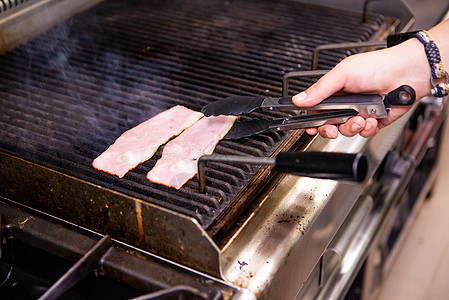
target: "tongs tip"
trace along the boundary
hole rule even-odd
[[[201,110],[201,113],[206,117],[214,116],[218,116],[220,114],[214,114],[214,110],[209,107],[211,106],[206,106],[208,105],[204,106]]]
[[[265,98],[256,96],[232,96],[222,99],[218,100],[214,102],[210,103],[202,108],[201,112],[207,117],[211,116],[228,115],[238,116],[244,114],[248,114],[259,108]]]

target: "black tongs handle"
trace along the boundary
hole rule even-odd
[[[416,94],[413,88],[407,85],[403,85],[398,88],[392,91],[385,96],[385,98],[384,102],[386,106],[387,107],[391,105],[394,106],[409,106],[413,104],[416,99]]]

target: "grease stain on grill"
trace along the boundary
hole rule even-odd
[[[243,267],[247,265],[248,265],[248,263],[244,261],[240,262],[239,260],[237,261],[239,265],[239,270],[242,270]]]
[[[280,96],[283,73],[293,70],[309,68],[311,51],[319,44],[370,39],[375,33],[375,28],[384,21],[382,16],[371,15],[368,24],[359,24],[359,14],[331,9],[332,14],[323,7],[286,0],[278,1],[122,1],[104,1],[87,12],[76,16],[28,43],[0,57],[0,104],[2,111],[0,118],[0,150],[55,170],[197,219],[204,228],[208,228],[257,171],[257,167],[209,163],[206,173],[208,185],[206,195],[198,193],[198,180],[194,178],[178,191],[149,182],[144,176],[161,156],[162,146],[154,157],[131,171],[122,180],[91,168],[92,161],[124,132],[158,113],[175,105],[182,105],[198,111],[212,101],[231,95],[257,95]],[[288,136],[289,132],[279,132],[233,141],[221,141],[215,151],[220,154],[270,156]],[[329,68],[344,57],[344,53],[326,55],[320,62],[321,67]],[[292,91],[305,89],[311,82],[306,80],[291,82]],[[256,113],[255,116],[280,117],[292,115],[284,112]],[[108,208],[103,211],[104,219],[108,220]]]
[[[139,239],[139,243],[142,244],[143,244],[144,240],[144,231],[143,226],[142,209],[141,204],[139,201],[135,201],[135,207],[138,227]]]

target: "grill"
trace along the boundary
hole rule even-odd
[[[264,134],[255,137],[219,143],[214,153],[229,155],[274,156],[283,151],[318,151],[363,153],[368,161],[368,180],[361,184],[277,174],[271,168],[213,162],[207,164],[206,194],[198,193],[198,180],[194,177],[179,191],[149,182],[144,177],[161,155],[161,151],[121,179],[93,169],[90,163],[126,130],[175,105],[183,105],[197,111],[212,101],[231,95],[278,96],[289,91],[298,93],[316,79],[296,76],[316,76],[324,71],[306,72],[312,68],[312,52],[321,53],[317,68],[328,69],[355,50],[324,50],[356,47],[360,49],[383,44],[387,33],[408,31],[414,19],[403,1],[365,1],[370,12],[355,13],[357,1],[223,0],[120,1],[116,0],[40,0],[0,1],[0,73],[0,278],[0,294],[4,297],[78,298],[93,299],[109,296],[126,299],[149,293],[139,299],[185,298],[192,299],[341,299],[354,281],[353,293],[359,293],[357,274],[364,274],[362,293],[370,293],[387,269],[379,267],[378,252],[393,253],[409,210],[415,211],[435,179],[440,127],[446,113],[448,99],[422,99],[411,112],[370,139],[358,137],[329,140],[309,137],[301,130]],[[286,117],[293,113],[261,112],[256,117]]]
[[[161,148],[153,158],[133,170],[122,179],[94,170],[90,163],[123,132],[162,111],[178,104],[198,111],[207,103],[233,94],[280,96],[283,75],[289,71],[310,69],[311,52],[316,45],[327,43],[375,40],[378,33],[391,25],[392,20],[379,15],[371,15],[367,23],[361,23],[361,14],[291,1],[105,1],[87,12],[72,18],[43,35],[0,57],[0,103],[2,110],[0,117],[1,180],[0,187],[3,196],[93,230],[108,234],[117,239],[191,265],[196,256],[201,256],[203,244],[196,245],[195,237],[203,234],[194,226],[198,225],[217,241],[250,203],[258,192],[274,175],[269,168],[256,169],[246,165],[207,164],[207,194],[199,194],[197,178],[191,180],[179,191],[149,182],[144,177],[161,156]],[[307,140],[301,131],[263,134],[254,138],[220,142],[214,152],[220,154],[270,156],[280,151],[295,149]],[[349,53],[333,51],[320,60],[320,68],[329,68]],[[296,92],[311,84],[309,79],[291,83],[291,89]],[[281,117],[287,113],[259,113],[258,116]],[[195,265],[200,270],[210,270],[206,267]]]
[[[159,112],[177,104],[198,110],[210,101],[234,94],[267,95],[279,95],[282,78],[285,72],[309,67],[310,53],[314,46],[324,42],[369,40],[384,21],[379,15],[360,27],[359,15],[348,13],[332,13],[315,6],[283,1],[275,5],[269,2],[193,2],[150,3],[109,1],[100,5],[90,12],[71,19],[45,35],[2,57],[0,71],[8,75],[1,78],[1,104],[4,112],[0,118],[2,135],[1,148],[9,153],[73,176],[196,218],[206,229],[257,171],[247,166],[232,166],[221,164],[211,164],[208,173],[208,195],[199,194],[197,179],[189,181],[185,188],[177,191],[148,182],[144,177],[160,156],[160,150],[152,159],[138,167],[121,180],[94,170],[89,164],[122,133]],[[285,133],[274,133],[235,142],[221,141],[215,153],[241,155],[270,156],[286,138]],[[327,56],[326,66],[332,66],[343,55]]]

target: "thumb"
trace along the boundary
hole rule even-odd
[[[341,76],[336,70],[336,68],[333,69],[319,79],[317,82],[304,91],[292,97],[292,100],[294,104],[300,107],[308,107],[313,106],[319,103],[326,98],[330,96],[343,89],[345,80],[345,76]]]

